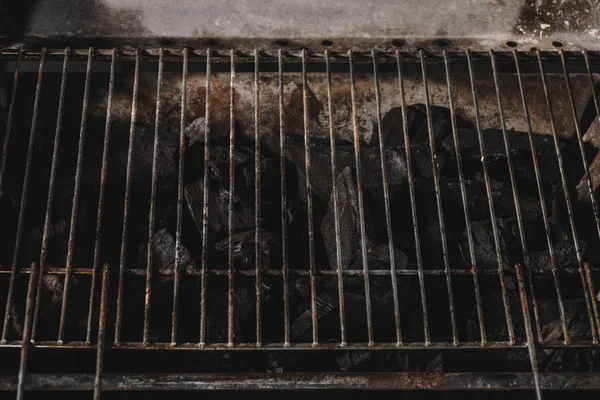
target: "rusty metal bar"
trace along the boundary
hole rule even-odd
[[[366,231],[365,224],[364,205],[362,189],[361,154],[361,150],[360,133],[358,123],[358,111],[356,101],[356,89],[354,73],[354,67],[353,52],[351,49],[348,53],[350,70],[350,81],[352,109],[353,130],[356,170],[356,178],[360,228],[361,236],[361,249],[363,272],[365,291],[365,301],[367,325],[368,342],[371,346],[374,343],[371,308],[370,284],[368,270],[368,260],[366,240]]]
[[[394,311],[394,317],[396,332],[396,337],[399,347],[402,343],[402,337],[400,315],[400,309],[398,295],[396,270],[392,227],[390,205],[388,182],[385,153],[385,144],[383,140],[382,114],[381,109],[380,90],[378,74],[378,69],[375,49],[373,49],[371,54],[373,65],[375,92],[377,130],[380,148],[380,161],[382,173],[382,181],[384,197],[384,204],[386,219],[386,225],[388,237],[388,242],[390,261],[390,274],[393,293]]]
[[[77,162],[75,176],[74,192],[73,196],[69,234],[66,261],[66,269],[63,292],[60,317],[58,339],[59,344],[63,341],[66,316],[68,304],[69,286],[71,275],[74,249],[75,245],[77,220],[78,214],[84,151],[87,122],[91,73],[93,58],[93,48],[90,47],[88,51],[88,57],[84,90],[78,149]]]
[[[575,130],[575,134],[579,146],[586,182],[590,196],[590,200],[598,234],[600,240],[600,218],[598,214],[598,210],[595,195],[593,191],[591,180],[589,167],[587,161],[581,131],[579,124],[578,119],[574,96],[563,50],[561,48],[559,51],[567,89]],[[594,343],[598,343],[598,336],[594,324],[593,319],[598,322],[600,318],[597,307],[592,306],[592,302],[595,303],[590,297],[594,296],[593,292],[590,294],[586,285],[586,280],[584,276],[584,272],[582,263],[579,259],[580,275],[582,282],[592,336]],[[577,240],[576,235],[573,240]]]
[[[70,49],[66,47],[64,54],[58,107],[51,168],[50,173],[48,194],[41,248],[40,255],[40,265],[39,280],[37,287],[36,299],[34,309],[34,315],[31,338],[34,342],[35,340],[41,298],[42,280],[44,276],[50,225],[56,178],[56,174],[60,144],[64,106],[67,77],[67,69],[69,58]]]
[[[164,51],[161,47],[159,51],[159,62],[157,82],[155,118],[153,149],[152,168],[152,175],[149,218],[147,252],[146,280],[145,289],[144,314],[143,343],[148,344],[150,332],[150,310],[151,304],[152,282],[153,263],[154,253],[153,238],[155,227],[157,180],[157,156],[159,144],[159,134],[161,111],[164,62]]]
[[[99,321],[98,334],[96,350],[96,356],[95,373],[93,389],[94,391],[94,400],[101,400],[101,395],[103,380],[102,371],[103,373],[104,352],[106,329],[107,303],[109,280],[108,282],[110,267],[106,263],[103,269],[102,280]]]
[[[173,299],[171,338],[171,342],[174,346],[177,341],[178,307],[179,301],[180,261],[182,248],[182,215],[183,211],[184,173],[186,142],[186,138],[185,134],[186,124],[187,92],[188,63],[189,57],[189,51],[186,47],[183,52],[183,65],[181,87],[181,101],[180,124],[179,149],[178,180],[177,203],[177,218],[176,229],[175,252],[174,278]]]
[[[281,212],[282,246],[282,266],[284,313],[284,346],[289,346],[290,342],[290,324],[289,301],[289,278],[287,225],[288,221],[286,179],[286,150],[285,143],[284,104],[283,63],[282,50],[278,49],[278,76],[279,126],[280,150],[281,193]]]
[[[583,49],[583,54],[586,66],[587,73],[589,78],[591,90],[597,118],[600,120],[600,102],[593,77],[588,54],[587,50]],[[586,269],[586,276],[588,279],[588,286],[590,290],[592,302],[594,309],[594,314],[596,318],[596,323],[599,334],[600,334],[600,319],[598,319],[599,312],[598,309],[598,303],[593,286],[593,281],[589,273],[589,266],[586,262],[584,265]]]
[[[307,198],[308,227],[309,247],[309,260],[310,274],[311,296],[312,335],[314,346],[318,345],[318,331],[316,293],[315,263],[314,254],[314,227],[313,214],[312,191],[311,181],[310,140],[309,124],[308,101],[307,66],[307,52],[304,48],[302,51],[302,83],[303,105],[303,125],[304,131],[305,163],[306,184]]]
[[[203,174],[203,213],[202,236],[202,245],[201,266],[203,274],[201,293],[201,335],[200,345],[206,342],[203,336],[205,333],[206,303],[206,291],[207,280],[206,276],[208,252],[208,222],[209,200],[209,181],[210,159],[210,116],[211,108],[210,99],[211,95],[212,59],[212,53],[211,49],[206,49],[205,96],[205,129]],[[230,208],[234,199],[230,196]],[[203,325],[202,320],[205,320]]]
[[[2,157],[0,165],[0,200],[3,195],[3,184],[8,152],[8,147],[12,125],[16,97],[18,85],[19,75],[21,64],[21,60],[23,52],[23,48],[19,47],[17,55],[13,79],[13,84],[7,120],[6,131],[2,151]]]
[[[95,295],[96,277],[100,262],[100,255],[102,232],[104,209],[104,200],[105,196],[107,175],[111,125],[112,119],[112,101],[114,92],[115,76],[116,48],[113,48],[111,60],[107,106],[103,148],[101,174],[100,191],[99,196],[94,251],[94,257],[92,271],[92,276],[87,324],[86,338],[86,342],[91,342],[92,316],[93,312]]]
[[[468,205],[468,199],[466,191],[458,133],[452,90],[449,63],[446,50],[443,53],[445,68],[446,80],[448,91],[448,99],[451,118],[453,140],[457,163],[457,168],[465,221],[471,266],[471,273],[473,277],[475,298],[481,337],[485,337],[485,330],[484,319],[481,301],[479,281],[479,271],[477,270],[472,229]],[[510,341],[514,342],[514,330],[505,286],[503,278],[500,279],[503,297],[503,301],[507,323]],[[503,277],[503,269],[499,268],[499,274]]]
[[[114,340],[115,344],[119,344],[122,327],[122,319],[123,297],[125,268],[127,253],[128,226],[129,218],[129,211],[131,192],[132,168],[132,161],[133,149],[135,138],[135,128],[137,116],[139,86],[140,64],[140,50],[136,48],[134,79],[131,115],[128,150],[126,174],[126,183],[124,203],[124,208],[121,250],[120,253],[119,278],[117,300],[117,314],[115,324],[115,336]]]
[[[28,150],[23,181],[16,235],[7,297],[3,326],[2,335],[0,339],[0,344],[6,343],[8,331],[8,326],[12,304],[15,282],[17,274],[18,259],[23,230],[28,193],[31,167],[33,159],[33,151],[37,127],[41,90],[43,75],[46,48],[42,48],[39,65],[33,110],[32,122],[28,144]]]
[[[234,334],[233,330],[234,320],[234,309],[233,305],[234,291],[234,270],[233,247],[233,212],[235,185],[235,92],[235,53],[232,48],[230,56],[231,57],[230,86],[230,98],[229,121],[230,125],[229,140],[229,193],[228,216],[228,345],[233,347]],[[203,281],[207,280],[205,271],[203,277]],[[203,287],[202,294],[205,295],[205,287]],[[203,311],[205,315],[205,306]]]
[[[517,277],[521,303],[522,307],[523,316],[527,339],[527,345],[532,371],[535,392],[537,400],[542,400],[543,396],[542,394],[537,361],[537,357],[530,313],[529,312],[529,305],[523,277],[522,268],[520,264],[516,264]]]
[[[424,280],[424,274],[418,225],[414,181],[414,175],[412,169],[412,163],[410,139],[408,129],[408,119],[406,107],[404,84],[400,51],[396,49],[396,61],[398,72],[398,76],[403,128],[404,144],[408,178],[408,182],[410,197],[413,228],[415,244],[415,249],[417,261],[417,271],[420,291],[423,316],[424,342],[427,347],[431,342],[428,315],[427,303]]]
[[[517,221],[523,256],[525,265],[529,268],[529,255],[526,240],[516,182],[509,140],[507,132],[503,106],[501,98],[496,61],[496,57],[494,52],[490,49],[490,55],[497,100],[502,132],[510,178]],[[510,309],[506,300],[506,290],[504,280],[504,272],[503,268],[499,268],[499,277],[505,302],[505,307],[507,311],[507,319],[510,315]],[[514,342],[514,332],[512,332],[512,318],[509,333],[511,342]]]
[[[20,400],[23,398],[24,383],[25,379],[28,352],[31,345],[30,341],[31,333],[31,325],[33,306],[35,287],[38,269],[36,264],[33,262],[29,279],[26,304],[23,328],[22,343],[19,366],[17,386],[17,399]]]
[[[518,372],[501,373],[463,372],[450,372],[446,373],[426,372],[340,373],[289,372],[280,374],[264,373],[222,374],[197,374],[191,373],[169,374],[118,374],[108,373],[103,375],[103,391],[112,391],[133,390],[137,391],[198,390],[215,390],[304,391],[329,389],[334,390],[422,390],[427,389],[467,391],[531,390],[536,388],[536,383],[530,373]],[[94,374],[74,374],[30,374],[25,384],[26,390],[58,390],[89,391],[93,389]],[[600,390],[600,379],[597,373],[540,373],[539,378],[539,387],[545,390]],[[15,390],[17,380],[12,375],[0,375],[0,391]]]
[[[433,130],[433,124],[429,94],[427,72],[427,68],[424,55],[424,51],[420,49],[419,56],[420,60],[426,111],[426,115],[432,164],[432,174],[433,174],[440,231],[444,264],[446,275],[446,282],[449,305],[453,342],[458,343],[457,327],[454,309],[454,299],[451,278],[446,233],[440,184],[439,167],[437,159],[436,145]],[[478,284],[475,284],[475,291],[477,302],[482,344],[486,343],[485,329],[483,323],[483,314],[480,310],[481,306],[480,302]]]
[[[582,269],[582,257],[577,232],[573,215],[573,211],[569,192],[567,179],[559,144],[553,109],[551,102],[549,91],[546,80],[546,75],[540,50],[538,48],[537,55],[540,72],[547,108],[549,115],[551,127],[559,169],[565,202],[573,239],[573,241],[579,268]],[[587,310],[591,328],[593,329],[593,324],[590,310],[589,297],[584,279],[582,274],[582,285],[586,300]],[[563,328],[566,344],[570,341],[568,330],[565,322]],[[559,301],[560,312],[564,318],[563,305]],[[558,291],[558,278],[556,281]]]
[[[325,50],[325,55],[327,82],[328,112],[329,125],[330,147],[332,175],[332,191],[333,201],[334,223],[336,246],[336,266],[340,324],[340,345],[347,345],[345,315],[345,307],[344,290],[341,246],[341,235],[339,219],[337,178],[336,157],[336,143],[334,130],[331,79],[330,55],[329,50]]]
[[[261,231],[261,165],[260,142],[260,127],[259,122],[260,118],[259,101],[259,63],[260,61],[258,49],[254,49],[254,121],[255,143],[255,238],[255,268],[256,314],[256,339],[257,347],[260,347],[262,343],[262,318],[261,295],[262,248]]]
[[[555,285],[560,310],[564,310],[561,292],[556,273],[556,267],[554,253],[554,249],[551,237],[550,225],[546,207],[544,192],[542,184],[542,179],[539,168],[536,151],[533,139],[532,127],[528,104],[526,99],[518,52],[513,49],[513,56],[515,63],[520,92],[526,125],[535,174],[541,210],[543,218],[546,239],[548,247],[551,263],[551,267]],[[526,263],[525,265],[527,269],[534,316],[534,320],[536,325],[537,340],[539,344],[543,344],[543,339],[537,300],[532,272],[532,268]],[[561,311],[561,325],[563,332],[566,332],[566,325],[564,317],[564,312]]]

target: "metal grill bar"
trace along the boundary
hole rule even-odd
[[[14,113],[14,105],[15,105],[21,61],[23,51],[22,47],[19,47],[15,67],[13,81],[13,86],[7,120],[6,133],[2,149],[2,159],[0,165],[0,199],[3,195],[3,186],[8,150],[9,141],[11,133]]]
[[[117,304],[117,315],[115,325],[115,336],[114,340],[116,345],[120,342],[122,323],[123,294],[124,288],[125,266],[127,254],[128,225],[129,219],[129,212],[131,191],[132,169],[132,159],[135,134],[135,129],[137,113],[139,86],[140,64],[140,52],[138,49],[136,53],[134,79],[132,100],[131,115],[126,174],[126,183],[124,203],[124,210],[122,236],[122,242],[120,255],[119,276]]]
[[[340,327],[340,343],[343,347],[347,344],[345,314],[344,284],[343,279],[341,234],[340,229],[338,201],[339,203],[339,196],[337,184],[336,151],[336,144],[333,121],[332,93],[330,55],[327,49],[325,53],[326,62],[327,88],[330,147],[331,159],[332,181],[332,188],[335,238],[336,242],[336,264],[337,282],[339,309]],[[392,261],[391,266],[395,265]]]
[[[400,52],[399,50],[396,50],[396,61],[397,65],[401,108],[402,113],[404,145],[407,169],[409,191],[410,195],[411,211],[415,244],[417,267],[423,317],[424,343],[427,347],[431,343],[426,295],[425,290],[424,275],[417,217],[414,178],[412,167],[412,163],[410,139],[408,129],[408,120],[406,106],[405,93]]]
[[[259,121],[260,117],[259,104],[259,51],[255,48],[254,55],[254,120],[255,142],[255,266],[256,270],[255,274],[256,278],[255,284],[256,298],[256,341],[257,347],[261,347],[262,339],[261,281],[262,261],[261,256],[262,252],[261,235],[261,177],[260,130],[260,125]]]
[[[21,400],[23,397],[23,392],[25,377],[28,353],[30,346],[30,342],[31,332],[30,327],[32,315],[33,303],[33,297],[35,289],[36,280],[38,269],[36,264],[32,264],[32,272],[30,273],[27,293],[27,297],[24,320],[23,333],[18,376],[17,389],[17,399]]]
[[[152,168],[152,177],[150,203],[147,252],[147,264],[145,293],[144,316],[143,343],[149,344],[150,314],[152,283],[152,277],[154,250],[153,241],[155,226],[157,179],[157,157],[159,142],[159,133],[161,113],[163,79],[164,59],[164,52],[161,47],[159,55],[159,68],[157,80],[155,123],[153,147]]]
[[[314,346],[318,346],[317,300],[315,270],[314,247],[314,230],[312,193],[311,178],[310,138],[309,125],[308,102],[307,65],[306,49],[302,49],[302,90],[303,112],[304,141],[305,157],[305,172],[306,176],[307,206],[308,224],[309,258],[311,297],[312,336]]]
[[[106,264],[103,269],[100,305],[100,309],[98,333],[96,352],[95,376],[94,381],[94,400],[100,400],[102,387],[102,376],[104,357],[104,351],[106,331],[106,321],[109,278],[110,267]]]
[[[394,319],[396,330],[396,336],[398,344],[401,345],[402,341],[401,325],[400,320],[400,308],[399,304],[396,272],[396,264],[394,251],[392,227],[390,206],[388,182],[387,171],[385,156],[381,110],[380,92],[379,81],[377,70],[376,50],[372,50],[372,55],[375,91],[377,131],[379,141],[380,161],[382,173],[382,181],[384,197],[384,203],[390,260],[390,272],[393,295],[394,307]],[[332,142],[332,152],[334,147]]]
[[[86,342],[91,342],[92,317],[94,306],[96,279],[97,272],[100,265],[100,254],[104,213],[104,205],[106,186],[108,163],[108,159],[112,118],[112,104],[114,92],[115,80],[115,67],[117,50],[113,48],[111,60],[107,106],[102,159],[101,176],[98,203],[98,210],[96,228],[94,250],[94,258],[92,270],[92,279],[90,289],[90,296],[87,323]],[[40,289],[38,285],[38,294]]]
[[[23,231],[29,185],[33,151],[37,126],[40,99],[46,49],[44,47],[41,53],[33,109],[33,114],[29,139],[28,142],[28,149],[20,203],[15,243],[14,247],[10,278],[3,324],[2,336],[0,340],[0,344],[6,343],[8,331],[8,325],[10,317],[10,311],[12,306],[14,289],[17,273],[19,252]]]
[[[233,211],[235,184],[235,165],[234,161],[235,151],[235,81],[235,52],[231,49],[230,97],[229,130],[229,193],[228,216],[228,313],[228,345],[233,346],[233,342],[234,336],[233,332],[234,314],[233,302],[234,290],[234,275],[233,252]],[[206,281],[206,268],[203,268],[203,282]],[[204,296],[206,286],[203,286],[202,295]],[[202,307],[204,313],[205,307],[206,306]]]
[[[210,84],[212,75],[211,67],[212,67],[211,59],[212,55],[209,48],[206,53],[206,60],[205,107],[205,127],[204,150],[204,161],[203,166],[204,170],[203,181],[202,236],[202,245],[201,266],[203,273],[202,285],[201,314],[201,319],[205,320],[206,300],[206,292],[207,282],[206,273],[208,258],[208,238],[209,186],[210,146],[210,140],[211,88]],[[205,325],[201,323],[201,335],[200,346],[203,343],[202,336],[205,332]],[[230,341],[233,342],[233,333],[231,324]],[[230,208],[234,200],[230,197]],[[231,222],[231,207],[230,209],[230,226]]]
[[[282,50],[278,50],[278,76],[279,126],[280,154],[281,192],[281,221],[282,243],[282,269],[283,285],[284,307],[284,346],[289,346],[290,342],[290,317],[289,294],[289,283],[288,246],[287,223],[288,225],[287,210],[286,181],[287,172],[286,161],[286,157],[284,113],[284,93],[283,70],[284,64]],[[329,114],[331,117],[331,108]]]
[[[67,69],[69,58],[70,49],[66,48],[64,54],[64,58],[62,70],[61,83],[57,115],[57,121],[55,135],[51,169],[50,173],[48,194],[42,242],[40,254],[40,271],[35,304],[34,319],[31,338],[35,342],[37,325],[39,316],[39,309],[41,301],[42,280],[46,269],[46,260],[49,232],[56,179],[56,173],[61,133],[64,108],[65,93],[67,80]]]
[[[175,248],[174,286],[173,291],[173,305],[172,318],[171,341],[174,346],[177,342],[178,307],[179,305],[179,291],[180,269],[182,246],[182,214],[183,210],[184,172],[186,141],[185,133],[187,100],[187,87],[189,50],[184,48],[181,87],[181,103],[180,124],[179,147],[177,206],[176,239]],[[204,327],[201,327],[201,342],[203,342],[203,335]]]
[[[446,283],[449,302],[449,310],[451,322],[453,342],[457,344],[458,338],[454,307],[454,298],[451,279],[449,272],[450,268],[448,256],[448,251],[446,237],[446,233],[441,193],[438,161],[435,147],[432,118],[427,75],[427,69],[423,49],[419,53],[420,59],[426,110],[426,116],[432,165],[432,169],[436,198],[439,225],[444,265],[446,273]],[[485,330],[482,318],[479,318],[482,344],[486,342]],[[480,303],[478,285],[475,285],[478,308],[478,314],[483,315],[480,311]]]
[[[86,70],[86,78],[83,98],[82,113],[79,139],[74,191],[72,205],[66,264],[66,271],[64,283],[58,338],[59,343],[63,342],[66,315],[68,303],[69,285],[71,274],[74,248],[75,244],[75,236],[77,221],[81,183],[83,156],[85,141],[87,119],[89,99],[93,49],[89,48],[88,58]]]
[[[368,342],[371,346],[374,342],[371,309],[371,299],[368,269],[366,237],[364,207],[364,203],[362,190],[361,153],[361,142],[360,133],[358,125],[358,114],[356,102],[356,95],[353,54],[352,50],[349,51],[350,79],[351,94],[354,146],[356,169],[356,178],[361,240],[361,251],[365,290],[365,300],[368,336]]]

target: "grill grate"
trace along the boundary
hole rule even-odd
[[[600,223],[581,120],[585,117],[580,97],[593,99],[593,114],[600,116],[597,87],[598,55],[585,52],[486,53],[330,52],[151,50],[89,50],[27,52],[20,50],[2,52],[7,77],[14,70],[3,148],[0,189],[7,210],[19,209],[3,235],[0,293],[5,310],[0,348],[21,348],[18,382],[0,379],[2,389],[44,388],[44,375],[24,379],[29,351],[41,348],[96,349],[96,375],[80,384],[98,396],[102,387],[104,349],[255,350],[376,350],[527,349],[533,372],[533,382],[522,376],[522,387],[535,388],[538,396],[554,377],[538,371],[538,349],[597,347],[600,321],[594,281]],[[344,267],[342,204],[340,142],[352,144],[351,167],[355,174],[359,259],[349,268]],[[251,187],[245,187],[252,200],[251,269],[239,269],[236,257],[239,184],[236,160],[240,144],[250,143]],[[507,187],[514,218],[520,256],[509,266],[501,251],[503,244],[495,183],[487,154],[505,153]],[[215,256],[212,224],[211,171],[215,147],[226,148],[228,177],[224,177],[226,217],[225,257]],[[473,230],[473,195],[465,165],[477,164],[483,176],[482,195],[491,226],[494,268],[478,266],[480,239]],[[459,208],[448,209],[436,136],[435,108],[441,106],[449,110]],[[385,136],[390,102],[400,109],[399,145],[404,149],[408,213],[395,207],[391,191],[396,184]],[[330,174],[336,268],[323,265],[320,225],[324,213],[316,195],[320,174]],[[369,265],[373,243],[369,243],[369,198],[362,189],[372,184],[380,188],[385,269]],[[156,233],[164,224],[156,210],[165,209],[161,188],[170,185],[174,237],[169,243],[176,268],[158,268]],[[515,119],[525,128],[536,187],[520,186],[510,142]],[[533,261],[523,202],[526,196],[536,197],[549,265]],[[289,146],[297,146],[288,132],[298,129],[302,136],[298,183],[305,190],[305,221],[296,222],[289,188],[296,172],[290,167]],[[423,97],[428,157],[413,149],[409,118],[414,99],[407,99],[408,84]],[[537,149],[540,126],[545,126],[558,165],[557,188],[550,194]],[[198,172],[200,210],[197,235],[186,239],[191,217],[187,169],[193,161]],[[556,248],[555,205],[560,204],[575,254],[574,265],[560,265],[564,250]],[[293,337],[295,285],[300,285],[309,303],[306,340]],[[264,214],[277,209],[280,242],[277,256],[266,255],[262,243],[265,237]],[[464,159],[459,121],[472,114],[480,160]],[[409,219],[410,267],[399,268],[396,212]],[[69,209],[66,250],[52,242],[57,205],[67,200]],[[149,188],[138,183],[136,147],[143,135],[149,136]],[[201,161],[190,155],[186,129],[197,116],[204,116]],[[441,245],[439,264],[429,266],[433,250],[424,237],[422,218],[434,221]],[[569,300],[583,298],[586,332],[572,334]],[[589,192],[589,204],[579,204],[572,196],[572,169],[580,168]],[[465,265],[456,265],[454,232],[457,219],[465,226]],[[331,307],[337,315],[335,337],[321,332],[323,307]],[[423,198],[424,184],[414,163],[427,160],[433,189]],[[501,129],[501,139],[492,150],[485,144],[487,128],[495,123]],[[528,83],[535,81],[546,108],[531,104]],[[326,140],[327,170],[310,154]],[[277,161],[278,174],[272,180],[266,175],[265,154]],[[38,248],[25,236],[39,223],[43,227]],[[391,292],[386,313],[372,303],[383,292]],[[175,184],[163,171],[164,157],[173,157]],[[212,318],[221,311],[225,332],[220,341]],[[94,211],[81,212],[83,198],[88,196],[92,186]],[[548,306],[559,316],[558,328],[543,319]],[[596,374],[582,374],[583,386],[598,387]],[[506,78],[515,80],[517,91],[508,103]],[[430,217],[418,209],[432,201],[438,214]],[[131,243],[138,244],[146,264],[140,268]],[[46,299],[47,277],[55,277],[52,300]],[[70,201],[58,196],[68,176]],[[364,120],[371,119],[374,139],[366,138]],[[30,122],[30,135],[22,137],[16,128]],[[131,105],[123,105],[124,88],[132,90]],[[110,152],[125,146],[124,158],[115,160]],[[364,151],[374,151],[373,166],[365,164]],[[271,387],[257,378],[244,387]],[[108,373],[110,388],[118,387],[118,375]],[[56,267],[54,254],[64,251],[63,266]],[[82,265],[80,254],[91,254],[91,264]],[[325,100],[320,111],[313,110],[316,97]],[[176,122],[170,140],[161,134]],[[311,85],[310,79],[324,74],[323,83]],[[166,336],[154,330],[166,324],[170,327]],[[566,135],[574,145],[565,156]],[[493,306],[500,306],[502,316],[491,315]],[[119,136],[124,122],[128,125],[127,137]],[[264,193],[269,189],[277,194],[275,202]],[[323,301],[324,286],[334,298]],[[467,320],[476,324],[475,330],[463,327]],[[52,148],[51,158],[43,157],[44,148]],[[403,377],[389,373],[385,379],[397,380]],[[481,94],[482,80],[491,91]],[[123,78],[133,74],[132,88]],[[240,328],[236,314],[246,315]],[[242,295],[251,299],[252,306],[239,299]],[[492,293],[501,301],[488,304]],[[79,123],[78,136],[69,132]],[[140,122],[152,129],[139,131]],[[71,78],[77,90],[68,91]],[[349,90],[341,94],[341,80]],[[520,109],[520,116],[504,115]],[[349,384],[339,376],[335,384]],[[571,165],[574,156],[582,166]],[[185,379],[177,387],[188,388]],[[288,88],[295,85],[298,97]],[[23,324],[16,333],[14,323]]]

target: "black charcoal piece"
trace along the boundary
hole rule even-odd
[[[493,228],[491,219],[483,221],[471,221],[471,230],[473,242],[475,261],[476,268],[487,269],[498,269],[498,264],[497,253],[495,244]],[[497,219],[497,224],[500,248],[499,251],[502,262],[502,268],[508,268],[508,259],[506,245],[504,238],[507,233],[502,220]],[[460,250],[466,265],[471,265],[471,257],[468,242],[468,238],[466,228],[461,237]]]
[[[304,310],[294,321],[291,326],[292,337],[299,339],[305,339],[309,337],[312,330],[312,308],[310,303],[304,305]],[[318,295],[316,299],[317,321],[320,324],[323,319],[339,308],[338,295],[333,293],[323,293]]]
[[[173,270],[175,265],[176,245],[174,239],[167,229],[162,229],[153,235],[154,269],[159,270]],[[192,262],[192,259],[187,249],[181,245],[179,257],[180,264],[178,266],[179,269],[183,268]]]
[[[600,148],[600,118],[596,117],[593,121],[587,130],[583,137],[584,142],[591,144],[594,148]]]
[[[352,368],[361,364],[370,358],[373,352],[367,351],[352,351],[350,352],[346,352],[342,354],[337,357],[337,362],[339,367],[341,371],[345,372]]]
[[[390,270],[390,255],[389,246],[381,244],[373,246],[368,253],[368,264],[370,270]],[[395,248],[393,248],[394,253],[395,265],[396,270],[403,270],[411,268],[411,263],[406,255],[401,251]]]
[[[210,211],[208,215],[209,238],[218,240],[226,236],[228,232],[228,222],[229,192],[223,187],[219,187],[209,191],[208,207]],[[233,227],[235,231],[243,231],[251,229],[255,227],[254,204],[241,195],[235,194],[234,199]],[[203,182],[199,181],[185,186],[185,198],[190,212],[199,232],[202,232],[203,220]]]
[[[503,134],[502,130],[496,129],[484,129],[482,132],[485,153],[488,160],[492,160],[502,158],[506,158],[506,154]],[[481,159],[478,131],[474,129],[458,129],[459,147],[462,155],[472,157],[476,159]],[[512,156],[522,152],[530,153],[531,150],[528,133],[524,132],[511,131],[507,131],[507,135]],[[553,140],[551,136],[538,134],[533,136],[536,153],[539,157],[555,156],[555,149]],[[455,148],[453,134],[443,140],[442,145],[445,150],[452,154],[455,154]]]
[[[185,134],[188,139],[188,147],[198,142],[204,143],[206,135],[206,119],[203,117],[199,117],[189,123],[185,129]]]
[[[567,234],[558,227],[554,227],[555,231],[553,231],[552,238],[555,264],[557,268],[575,267],[578,266],[577,256],[572,236]],[[552,264],[548,249],[540,250],[542,251],[531,252],[529,257],[532,267],[547,270],[552,269]],[[585,255],[587,249],[587,245],[583,240],[579,240],[579,245],[582,255]]]
[[[338,176],[336,181],[338,194],[338,210],[341,262],[341,268],[345,269],[349,266],[353,259],[360,257],[360,235],[359,214],[357,190],[356,184],[351,169],[346,166]],[[333,197],[330,197],[328,211],[324,217],[321,226],[321,232],[332,269],[337,269],[337,251],[333,201]]]
[[[597,190],[600,183],[600,151],[589,165],[588,164],[590,178],[592,187],[592,193],[597,196]],[[591,202],[590,192],[585,174],[581,179],[577,186],[578,200],[580,201]]]
[[[233,260],[236,269],[251,269],[255,268],[256,254],[256,240],[255,229],[237,233],[232,235]],[[271,263],[272,249],[276,241],[274,236],[264,228],[260,230],[259,239],[260,243],[262,268],[269,268]],[[218,241],[214,245],[216,250],[222,253],[226,257],[228,253],[229,243],[229,237]]]
[[[313,138],[311,142],[310,152],[311,160],[311,182],[312,190],[324,203],[328,202],[332,188],[331,165],[331,155],[329,142]],[[361,151],[361,172],[363,188],[381,195],[382,177],[379,146],[372,147],[362,146]],[[392,193],[404,187],[407,177],[406,164],[402,149],[398,147],[386,146],[385,152],[387,179]],[[301,199],[306,199],[305,151],[303,138],[289,135],[286,139],[286,158],[297,166],[298,180],[298,190]],[[355,169],[355,154],[353,145],[340,144],[336,145],[336,166],[338,172],[347,167]]]

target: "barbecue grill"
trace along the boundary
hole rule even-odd
[[[355,2],[329,10],[310,2],[300,8],[283,1],[278,11],[264,4],[260,16],[246,5],[192,3],[166,9],[156,0],[142,10],[137,3],[55,1],[33,4],[17,26],[5,32],[0,55],[3,77],[0,189],[0,310],[3,317],[0,345],[0,390],[15,392],[18,399],[31,390],[92,390],[96,399],[112,390],[258,390],[363,389],[529,390],[538,398],[553,389],[600,389],[599,308],[600,217],[597,206],[600,177],[600,128],[598,4],[573,5],[485,4],[469,15],[461,1],[447,5],[455,21],[433,14],[434,29],[404,20],[412,13],[418,22],[429,16],[426,4],[386,5],[367,18]],[[15,11],[4,2],[5,16]]]

